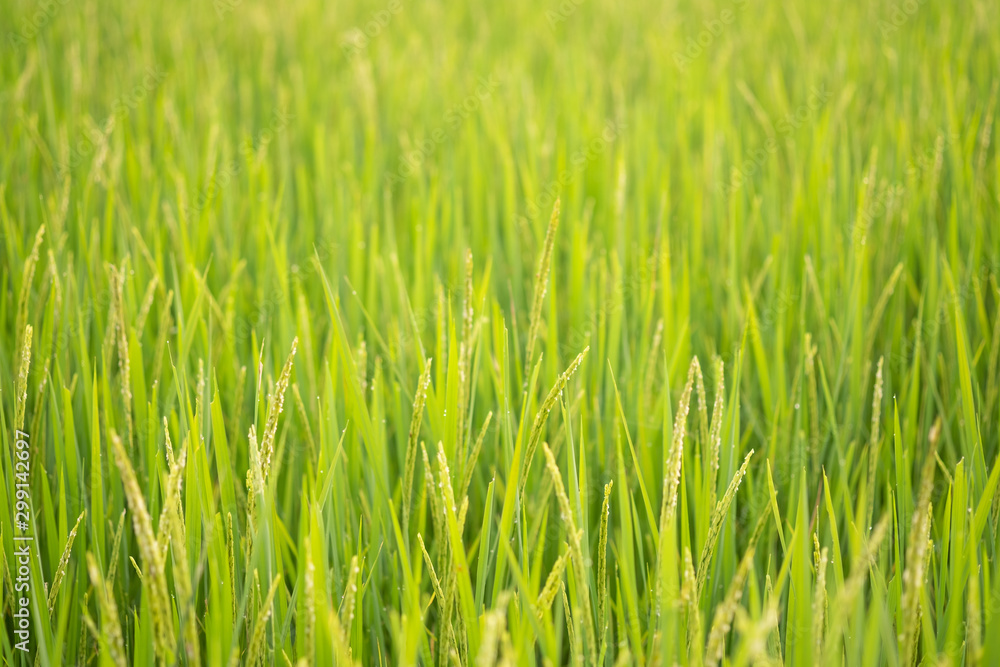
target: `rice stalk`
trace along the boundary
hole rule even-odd
[[[701,614],[699,606],[698,583],[695,572],[690,547],[685,547],[683,553],[683,564],[682,583],[680,595],[681,603],[687,614],[688,631],[686,649],[692,657],[702,641]]]
[[[162,660],[169,662],[173,660],[173,649],[174,633],[162,553],[153,531],[152,524],[140,486],[121,440],[116,433],[112,432],[110,437],[117,466],[120,472],[126,498],[132,515],[136,541],[146,570],[143,582],[149,593],[154,629],[154,645],[156,653]]]
[[[813,536],[818,554],[815,558],[816,578],[812,610],[813,616],[813,624],[814,656],[822,655],[823,640],[825,632],[825,622],[827,607],[826,574],[828,559],[828,549],[824,546],[820,551],[818,540],[814,532]]]
[[[712,421],[708,438],[709,444],[708,467],[709,472],[708,483],[709,496],[708,507],[715,507],[717,491],[717,481],[720,464],[721,442],[723,423],[725,394],[724,371],[724,361],[719,357],[716,361],[716,381],[715,398],[712,413]]]
[[[683,447],[692,389],[696,373],[701,371],[697,358],[693,358],[689,368],[687,379],[681,395],[674,423],[670,450],[666,461],[664,479],[664,488],[661,506],[660,519],[660,534],[664,532],[670,518],[674,516],[677,504],[677,491],[680,480],[681,468],[683,457]]]
[[[535,607],[536,617],[541,621],[549,612],[552,604],[560,590],[563,582],[562,578],[566,565],[570,561],[571,554],[568,549],[558,557],[554,563],[547,577],[544,585],[537,597]]]
[[[273,393],[268,398],[269,407],[267,420],[260,445],[260,453],[262,482],[266,483],[269,475],[279,414],[283,411],[284,396],[290,381],[292,366],[299,338],[295,337],[292,342],[290,352],[280,374]]]
[[[695,374],[695,386],[697,402],[699,437],[699,443],[704,453],[706,447],[707,449],[711,447],[709,436],[709,422],[707,400],[703,374],[696,357],[694,357],[692,362]]]
[[[930,533],[932,519],[931,508],[931,496],[933,489],[936,466],[937,445],[941,430],[941,420],[939,416],[931,428],[928,438],[929,449],[924,462],[921,475],[921,484],[914,509],[907,547],[905,565],[903,573],[903,590],[902,605],[903,627],[900,639],[901,664],[905,667],[913,665],[917,655],[917,640],[919,635],[920,593],[924,586],[926,570],[926,557],[929,551]]]
[[[352,556],[349,566],[349,572],[342,603],[343,609],[341,616],[344,626],[350,628],[353,623],[354,617],[355,606],[357,595],[357,584],[360,573],[360,568],[358,564],[357,556]]]
[[[257,665],[259,660],[264,657],[263,653],[267,623],[271,615],[273,600],[281,581],[281,576],[277,575],[272,582],[265,598],[258,612],[249,644],[246,665]]]
[[[45,234],[45,224],[39,226],[34,238],[31,251],[25,259],[22,271],[20,290],[18,296],[16,316],[14,327],[15,335],[24,332],[23,337],[17,340],[15,349],[25,349],[26,339],[30,337],[28,326],[28,312],[31,295],[31,289],[42,242]],[[15,429],[23,425],[23,421],[20,426],[15,425]],[[30,342],[27,347],[30,349]]]
[[[474,343],[475,316],[473,302],[474,297],[473,276],[473,257],[471,249],[467,249],[465,255],[465,277],[463,285],[462,327],[459,345],[459,356],[457,366],[459,383],[456,428],[458,436],[458,460],[460,464],[460,468],[466,466],[466,424],[470,398],[470,387],[472,379],[472,354]]]
[[[598,573],[597,577],[598,615],[598,622],[600,638],[600,654],[604,655],[606,651],[605,645],[609,621],[607,612],[608,608],[607,573],[607,557],[608,525],[610,517],[610,497],[613,484],[613,479],[604,486],[604,496],[601,508],[600,523],[598,542]]]
[[[171,312],[174,294],[173,290],[169,290],[160,311],[157,328],[157,337],[153,355],[153,370],[151,375],[153,386],[156,386],[160,381],[162,373],[162,365],[168,336],[173,320]]]
[[[890,526],[890,518],[887,514],[876,525],[864,543],[860,556],[854,561],[851,571],[842,588],[837,594],[831,607],[833,611],[830,615],[823,654],[827,657],[828,661],[832,661],[840,655],[839,643],[843,635],[843,629],[848,619],[848,614],[853,610],[857,596],[861,594],[863,586]]]
[[[695,592],[696,600],[700,600],[708,575],[718,538],[732,502],[735,498],[738,489],[745,475],[750,459],[755,451],[751,449],[747,454],[741,466],[731,481],[723,497],[718,503],[712,515],[710,526],[699,561],[697,572],[697,584]]]
[[[24,426],[27,396],[27,384],[30,366],[33,331],[32,325],[25,325],[20,357],[20,365],[15,388],[15,410],[14,425],[15,431],[20,431]]]
[[[78,518],[73,528],[67,537],[67,541],[55,572],[48,594],[48,605],[49,613],[52,614],[54,606],[69,560],[80,523],[87,513],[85,509]]]
[[[814,476],[818,476],[820,467],[820,427],[818,393],[815,363],[818,348],[812,344],[812,336],[808,332],[805,337],[806,353],[805,373],[807,386],[807,397],[809,408],[809,435],[811,467],[811,471]]]
[[[252,550],[252,542],[257,522],[257,506],[258,498],[262,498],[264,494],[264,485],[261,456],[257,441],[255,425],[251,425],[248,434],[249,466],[246,479],[247,489],[247,554],[248,561]]]
[[[873,394],[871,429],[871,434],[869,444],[868,481],[867,487],[868,501],[866,519],[866,526],[871,526],[875,495],[875,483],[880,444],[880,430],[881,408],[883,389],[883,358],[880,357],[877,368],[875,384]]]
[[[119,667],[123,667],[127,664],[122,631],[119,622],[119,616],[114,597],[108,589],[104,579],[101,575],[95,558],[89,551],[86,556],[88,573],[93,587],[97,594],[97,599],[101,614],[101,628],[100,632],[91,622],[90,628],[96,640],[105,646],[112,663]]]
[[[416,462],[416,453],[427,390],[430,383],[430,375],[432,359],[428,357],[420,377],[415,394],[407,444],[402,494],[403,500],[403,521],[404,535],[409,535],[409,521],[411,509],[412,486]]]
[[[467,464],[465,467],[464,477],[459,488],[459,494],[464,497],[468,492],[473,476],[475,470],[475,466],[482,450],[483,444],[494,413],[490,411],[485,418],[475,442],[469,454]]]
[[[124,508],[120,514],[113,540],[113,545],[109,562],[107,581],[114,582],[119,559],[122,536],[125,523],[126,510]]]
[[[139,311],[136,317],[135,328],[135,335],[137,340],[141,340],[145,325],[155,297],[156,289],[159,285],[159,277],[154,273],[148,284],[141,303]]]
[[[526,348],[525,369],[529,369],[534,362],[534,350],[540,327],[543,303],[546,296],[556,232],[558,228],[560,209],[560,199],[557,197],[554,203],[535,277],[535,283],[530,314]]]
[[[547,419],[551,411],[555,406],[570,377],[576,372],[590,348],[588,346],[582,351],[559,377],[544,400],[535,416],[529,436],[519,477],[519,495],[523,495],[524,488],[534,455],[541,437]]]
[[[427,565],[435,597],[443,613],[446,598],[432,561],[430,556],[426,548],[421,534],[417,532],[417,539],[426,565]]]
[[[303,654],[299,659],[309,661],[314,660],[315,652],[316,613],[315,604],[315,574],[316,570],[312,552],[310,537],[306,535],[303,547],[305,554],[304,590],[305,626],[303,630]]]
[[[591,610],[589,592],[584,586],[584,582],[588,581],[585,570],[587,561],[585,560],[581,542],[583,531],[577,529],[573,511],[570,502],[563,485],[560,471],[551,450],[546,443],[542,444],[548,470],[553,482],[557,499],[559,503],[562,519],[566,524],[569,535],[574,573],[582,588],[579,598],[582,607],[583,623],[586,634],[587,647],[596,662],[596,656],[599,649],[596,642]]]
[[[731,628],[732,622],[742,596],[744,585],[751,565],[754,552],[752,545],[747,551],[738,566],[726,596],[722,603],[717,607],[706,646],[705,654],[707,667],[715,667],[723,659],[725,652],[725,638]]]
[[[127,441],[131,450],[134,442],[134,431],[132,411],[131,369],[124,306],[124,293],[126,258],[122,263],[121,268],[116,270],[113,265],[109,265],[109,270],[111,277],[112,308],[115,314],[110,320],[115,323],[117,333],[113,335],[117,346],[117,350],[119,366],[119,382],[126,422]]]

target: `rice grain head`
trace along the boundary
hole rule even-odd
[[[597,577],[598,613],[598,630],[603,651],[609,620],[607,613],[608,602],[607,561],[607,555],[608,527],[610,515],[610,498],[614,480],[610,480],[604,487],[604,497],[601,509],[598,545],[598,573]]]
[[[130,461],[119,436],[112,431],[111,439],[115,460],[121,474],[121,479],[132,515],[134,531],[145,571],[143,582],[150,594],[150,605],[154,627],[154,647],[160,659],[169,662],[173,660],[173,651],[174,631],[162,554],[153,531],[152,524],[141,489]]]
[[[18,333],[25,332],[25,337],[18,341],[15,350],[19,347],[23,349],[25,339],[30,336],[26,329],[28,318],[29,303],[31,299],[31,289],[42,242],[45,234],[45,227],[43,223],[37,230],[31,250],[25,260],[22,272],[21,286],[18,297],[16,318],[14,332]]]
[[[269,398],[269,407],[268,416],[260,446],[261,466],[262,481],[266,483],[270,470],[271,459],[274,447],[274,441],[278,424],[278,418],[283,409],[284,397],[290,381],[292,366],[299,338],[295,337],[292,342],[289,355],[280,374],[273,393]]]
[[[530,316],[525,361],[525,368],[529,369],[534,362],[534,350],[539,331],[543,303],[546,296],[556,232],[558,228],[560,208],[560,200],[557,196],[554,204],[535,278],[535,283]]]
[[[86,514],[86,510],[83,510],[79,516],[74,526],[68,536],[67,541],[55,572],[51,586],[48,593],[48,605],[49,613],[53,614],[54,606],[67,567],[79,526]]]
[[[276,575],[270,586],[267,595],[259,609],[257,617],[253,629],[248,650],[248,656],[245,664],[253,666],[258,664],[259,659],[266,657],[261,654],[264,647],[264,643],[267,623],[271,614],[274,597],[281,582],[281,575]]]
[[[731,628],[733,618],[739,605],[745,583],[752,561],[754,551],[751,546],[743,557],[730,584],[729,590],[723,602],[717,607],[710,631],[705,654],[707,667],[716,667],[725,655],[725,639]]]
[[[669,519],[674,516],[677,504],[677,493],[680,477],[683,458],[683,448],[687,418],[689,412],[691,395],[696,373],[700,371],[700,366],[695,356],[689,367],[687,380],[680,398],[678,409],[675,417],[671,447],[666,463],[664,482],[664,489],[661,507],[660,524],[660,534],[665,530]]]
[[[869,458],[867,491],[868,499],[866,522],[865,526],[870,526],[874,507],[876,475],[879,455],[881,407],[883,392],[883,357],[880,357],[877,368],[875,383],[873,394],[871,429],[869,445]]]
[[[586,574],[586,562],[581,543],[583,531],[577,529],[570,502],[564,487],[559,469],[552,452],[548,445],[543,442],[543,450],[548,470],[552,478],[562,517],[566,524],[569,535],[574,571],[577,581],[584,582],[588,581]],[[589,590],[584,589],[579,597],[582,606],[583,624],[586,633],[587,645],[595,661],[599,650],[596,642],[591,610]]]
[[[544,585],[536,600],[536,617],[541,621],[549,612],[552,604],[562,585],[562,576],[566,565],[569,561],[571,555],[569,549],[557,558],[550,571],[547,577]]]
[[[551,389],[537,412],[530,432],[519,479],[519,495],[523,495],[524,488],[533,458],[542,434],[547,419],[551,411],[555,406],[569,379],[576,371],[583,361],[590,348],[588,346],[582,351],[559,377]]]
[[[119,622],[119,616],[114,597],[109,590],[101,574],[93,554],[88,552],[86,557],[88,573],[93,587],[97,594],[98,603],[101,613],[101,628],[99,632],[96,627],[90,627],[96,639],[104,645],[112,662],[118,667],[125,667],[127,664],[122,631]]]
[[[428,358],[425,364],[418,383],[413,405],[407,445],[402,494],[403,498],[403,521],[404,535],[408,535],[409,520],[411,509],[412,487],[415,469],[417,447],[427,391],[430,383],[430,373],[433,359]]]
[[[925,582],[927,557],[929,553],[931,523],[933,518],[931,502],[936,466],[937,446],[941,430],[941,418],[937,417],[928,436],[929,451],[925,459],[921,476],[921,484],[913,514],[911,530],[909,536],[903,575],[903,595],[902,599],[903,629],[900,637],[902,662],[903,667],[911,667],[917,655],[917,639],[919,634],[920,594]]]
[[[27,396],[27,384],[30,367],[33,331],[32,325],[25,325],[20,357],[20,364],[15,391],[15,409],[14,426],[15,430],[21,430],[24,426]]]
[[[724,372],[724,361],[720,358],[716,359],[716,386],[714,404],[712,414],[712,421],[708,437],[710,450],[708,458],[709,476],[708,488],[709,496],[708,507],[715,507],[717,491],[717,481],[720,464],[721,442],[724,412],[725,393]]]
[[[696,599],[700,600],[708,575],[718,538],[722,527],[741,482],[745,476],[750,459],[755,451],[751,449],[747,454],[741,466],[731,481],[723,497],[718,503],[713,513],[709,529],[699,562],[697,584],[695,593]]]

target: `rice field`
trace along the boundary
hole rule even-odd
[[[733,0],[556,0],[479,3],[400,0],[164,3],[81,0],[0,0],[0,519],[3,665],[531,665],[1000,665],[1000,162],[997,149],[1000,42],[997,2]]]

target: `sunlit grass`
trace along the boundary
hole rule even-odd
[[[562,2],[489,4],[219,0],[213,4],[0,0],[4,42],[0,57],[0,514],[5,664],[667,665],[1000,663],[1000,166],[995,143],[1000,54],[995,3]],[[18,536],[34,536],[29,572],[30,652],[17,650]],[[29,530],[16,527],[17,502],[30,504]],[[20,488],[19,451],[31,467]]]

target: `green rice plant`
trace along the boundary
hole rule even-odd
[[[208,3],[0,1],[0,620],[0,665],[529,665],[1000,665],[1000,161],[997,153],[1000,45],[994,3],[737,1],[439,3],[218,0]]]

